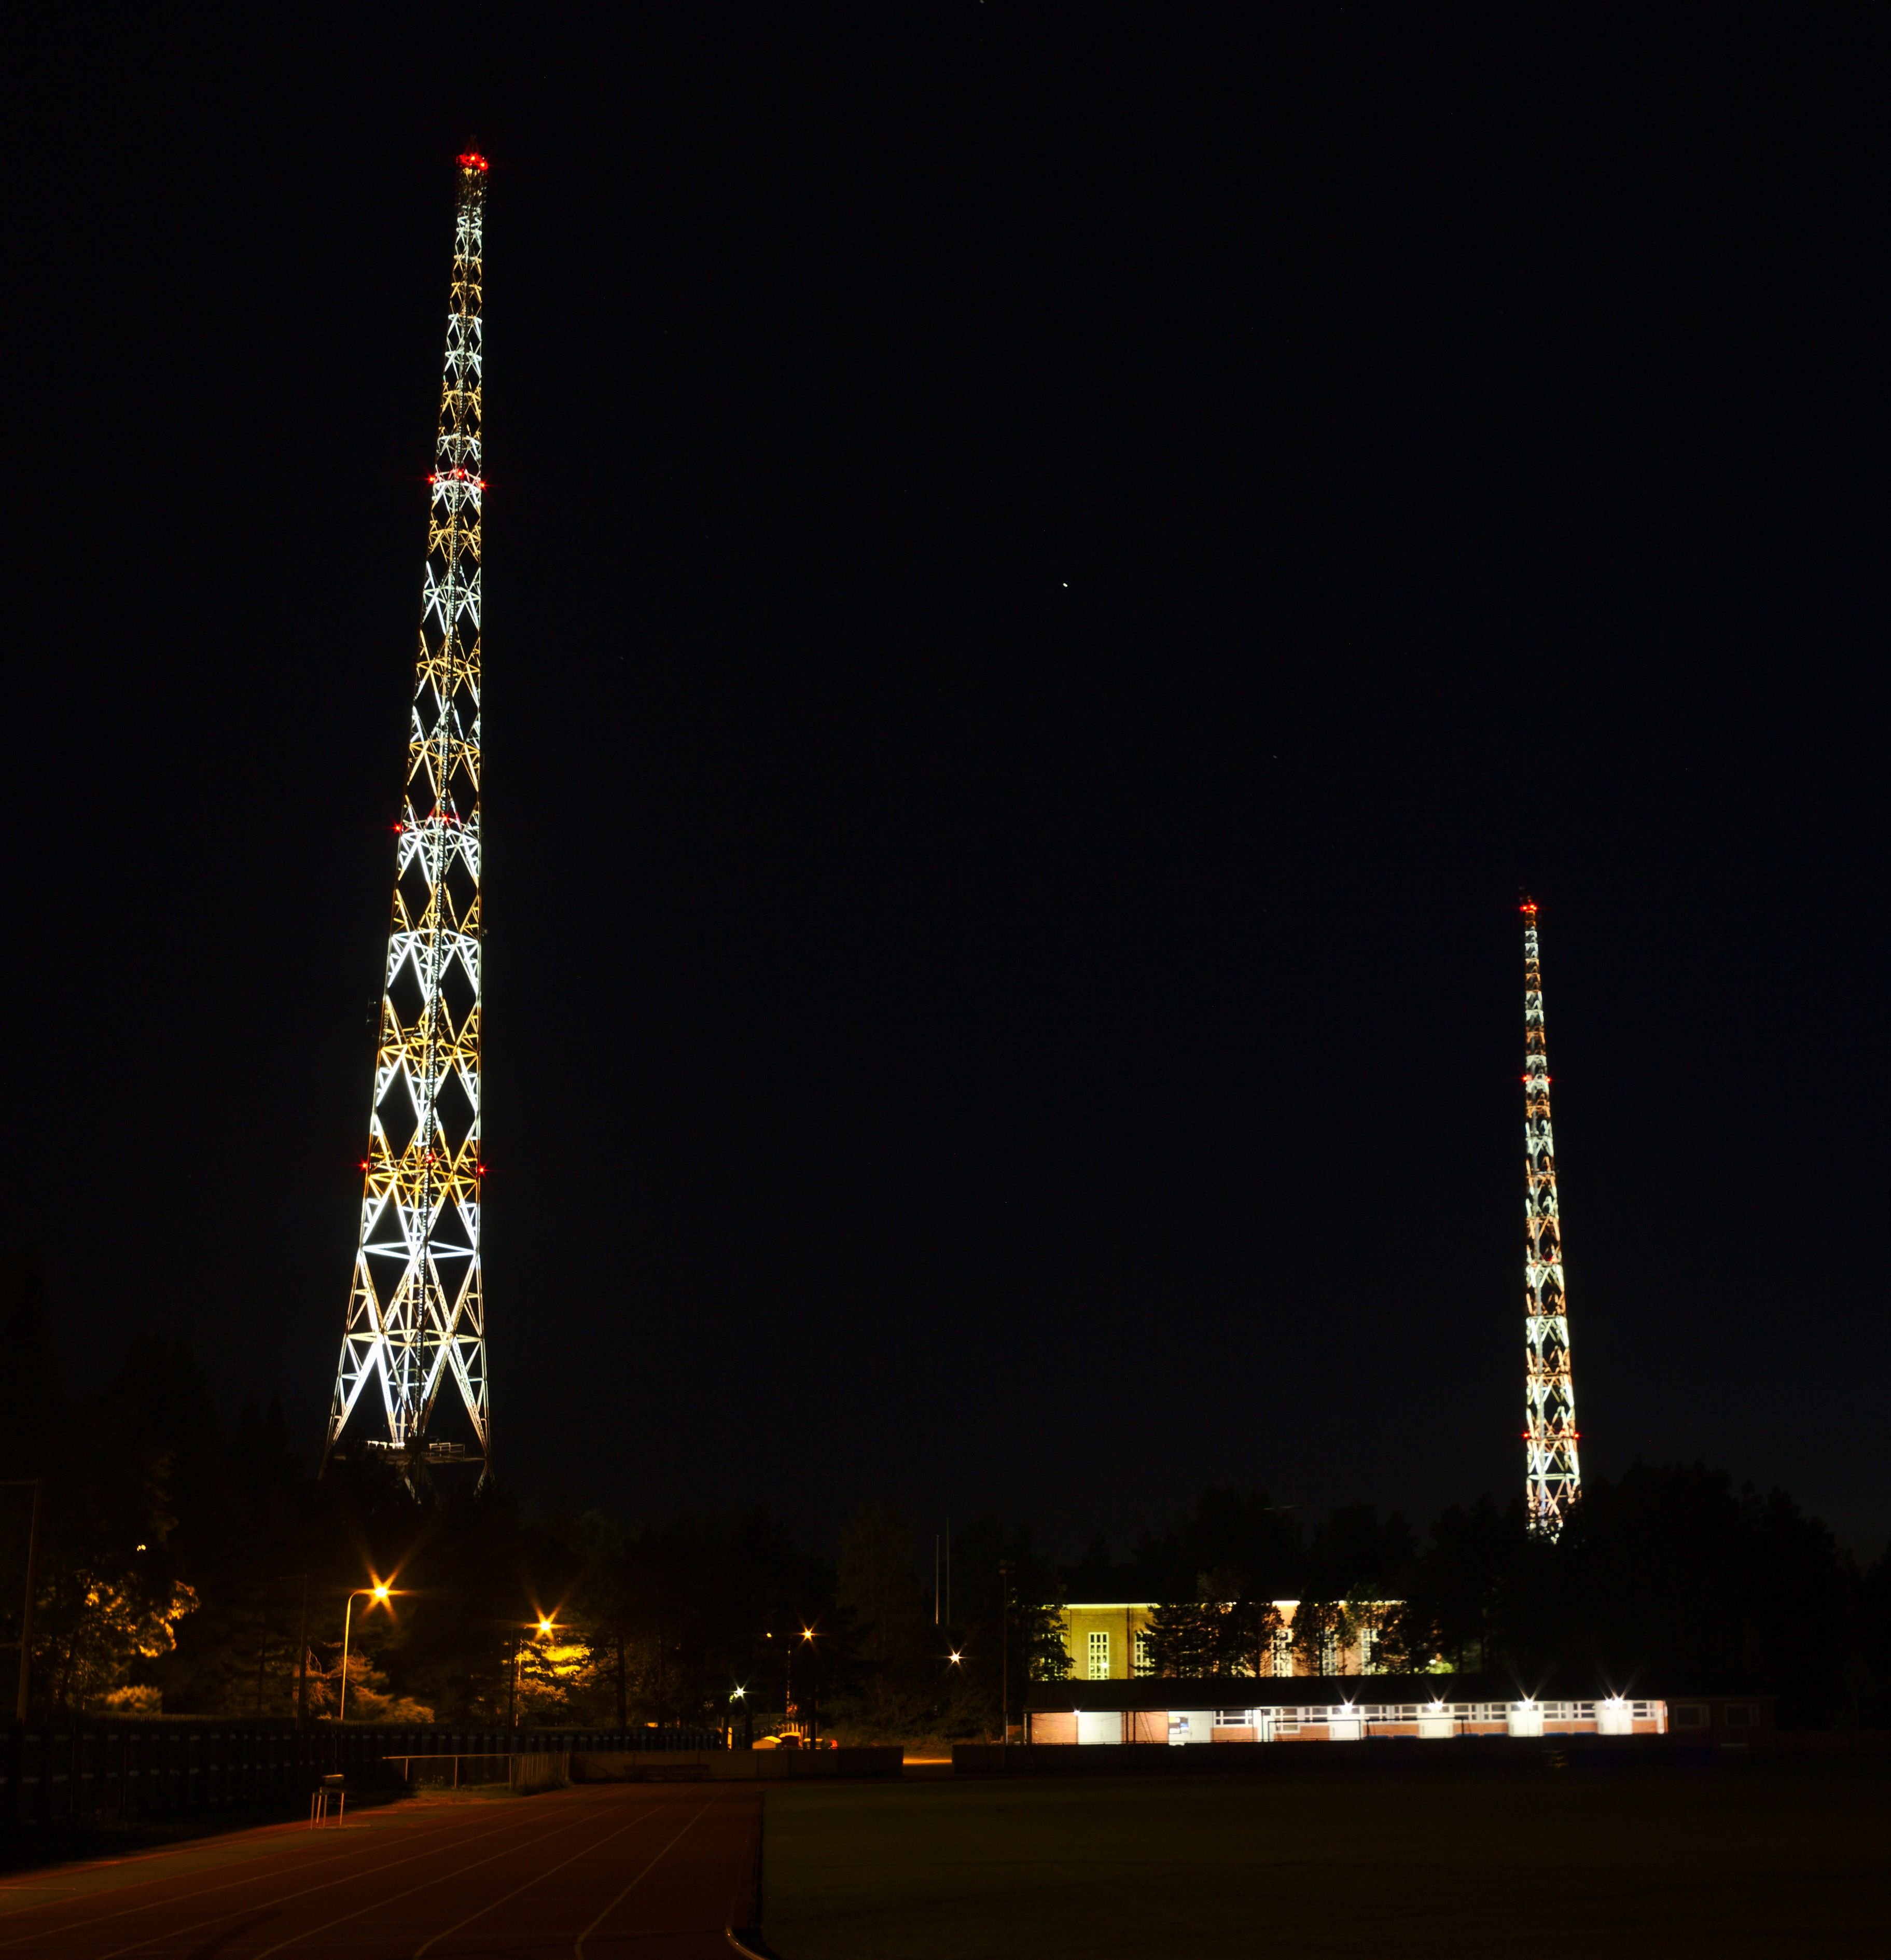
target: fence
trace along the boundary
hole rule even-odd
[[[415,1758],[498,1757],[586,1751],[697,1751],[717,1745],[714,1733],[689,1730],[520,1730],[318,1724],[299,1731],[290,1723],[231,1723],[185,1719],[146,1722],[77,1720],[0,1728],[0,1831],[95,1822],[175,1820],[223,1810],[299,1810],[323,1775],[344,1774],[355,1787],[387,1787],[406,1781]]]

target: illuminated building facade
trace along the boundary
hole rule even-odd
[[[447,1384],[465,1411],[477,1457],[490,1469],[490,1429],[481,1263],[481,1070],[482,958],[480,680],[483,215],[488,165],[471,154],[459,158],[452,282],[403,803],[396,832],[395,877],[355,1267],[323,1456],[325,1466],[365,1397],[385,1424],[365,1447],[397,1463],[412,1485],[428,1465],[466,1459],[467,1445],[428,1438],[436,1398]]]
[[[1268,1682],[1241,1677],[1031,1683],[1026,1694],[1024,1740],[1034,1745],[1216,1744],[1364,1741],[1380,1737],[1441,1741],[1457,1737],[1654,1736],[1670,1732],[1668,1703],[1594,1691],[1587,1699],[1525,1694],[1514,1682],[1479,1675],[1287,1677]],[[1755,1731],[1771,1726],[1771,1701],[1756,1699],[1725,1704],[1721,1717],[1742,1716]]]
[[[1336,1624],[1320,1635],[1316,1654],[1304,1653],[1294,1636],[1299,1600],[1284,1599],[1271,1602],[1278,1621],[1264,1654],[1256,1656],[1263,1678],[1289,1678],[1300,1675],[1351,1675],[1377,1672],[1376,1650],[1378,1624],[1397,1602],[1355,1601],[1340,1610]],[[1077,1602],[1065,1607],[1065,1640],[1074,1679],[1119,1681],[1149,1673],[1146,1650],[1148,1630],[1157,1607],[1151,1603]]]

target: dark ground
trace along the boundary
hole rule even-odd
[[[314,1960],[345,1952],[353,1960],[474,1952],[504,1956],[635,1954],[643,1960],[728,1955],[724,1929],[753,1849],[756,1793],[693,1787],[672,1793],[610,1787],[570,1790],[530,1799],[406,1803],[316,1831],[300,1823],[269,1826],[123,1860],[57,1867],[0,1884],[0,1954],[36,1960],[100,1960],[124,1952],[255,1960],[286,1951]]]
[[[1880,1771],[1743,1768],[1600,1774],[1570,1770],[1488,1777],[1356,1775],[1141,1782],[979,1780],[780,1791],[768,1802],[765,1842],[766,1932],[782,1960],[974,1960],[1062,1955],[1350,1955],[1466,1956],[1547,1944],[1560,1956],[1881,1955],[1891,1950],[1891,1777]]]

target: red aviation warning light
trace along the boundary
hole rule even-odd
[[[484,174],[489,169],[488,161],[478,153],[471,151],[458,155],[457,162],[463,170],[476,170]]]

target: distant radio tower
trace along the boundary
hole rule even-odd
[[[428,1464],[466,1459],[465,1444],[428,1440],[428,1423],[443,1382],[450,1382],[466,1411],[478,1456],[490,1470],[489,1419],[480,1255],[482,964],[479,668],[482,221],[487,162],[477,154],[460,156],[453,275],[405,794],[401,819],[357,1255],[323,1458],[324,1466],[371,1383],[376,1387],[387,1432],[365,1446],[399,1465],[412,1487]]]
[[[1581,1494],[1581,1485],[1570,1345],[1565,1301],[1535,903],[1526,899],[1520,907],[1524,919],[1526,1039],[1526,1504],[1532,1529],[1553,1540],[1559,1535]]]

